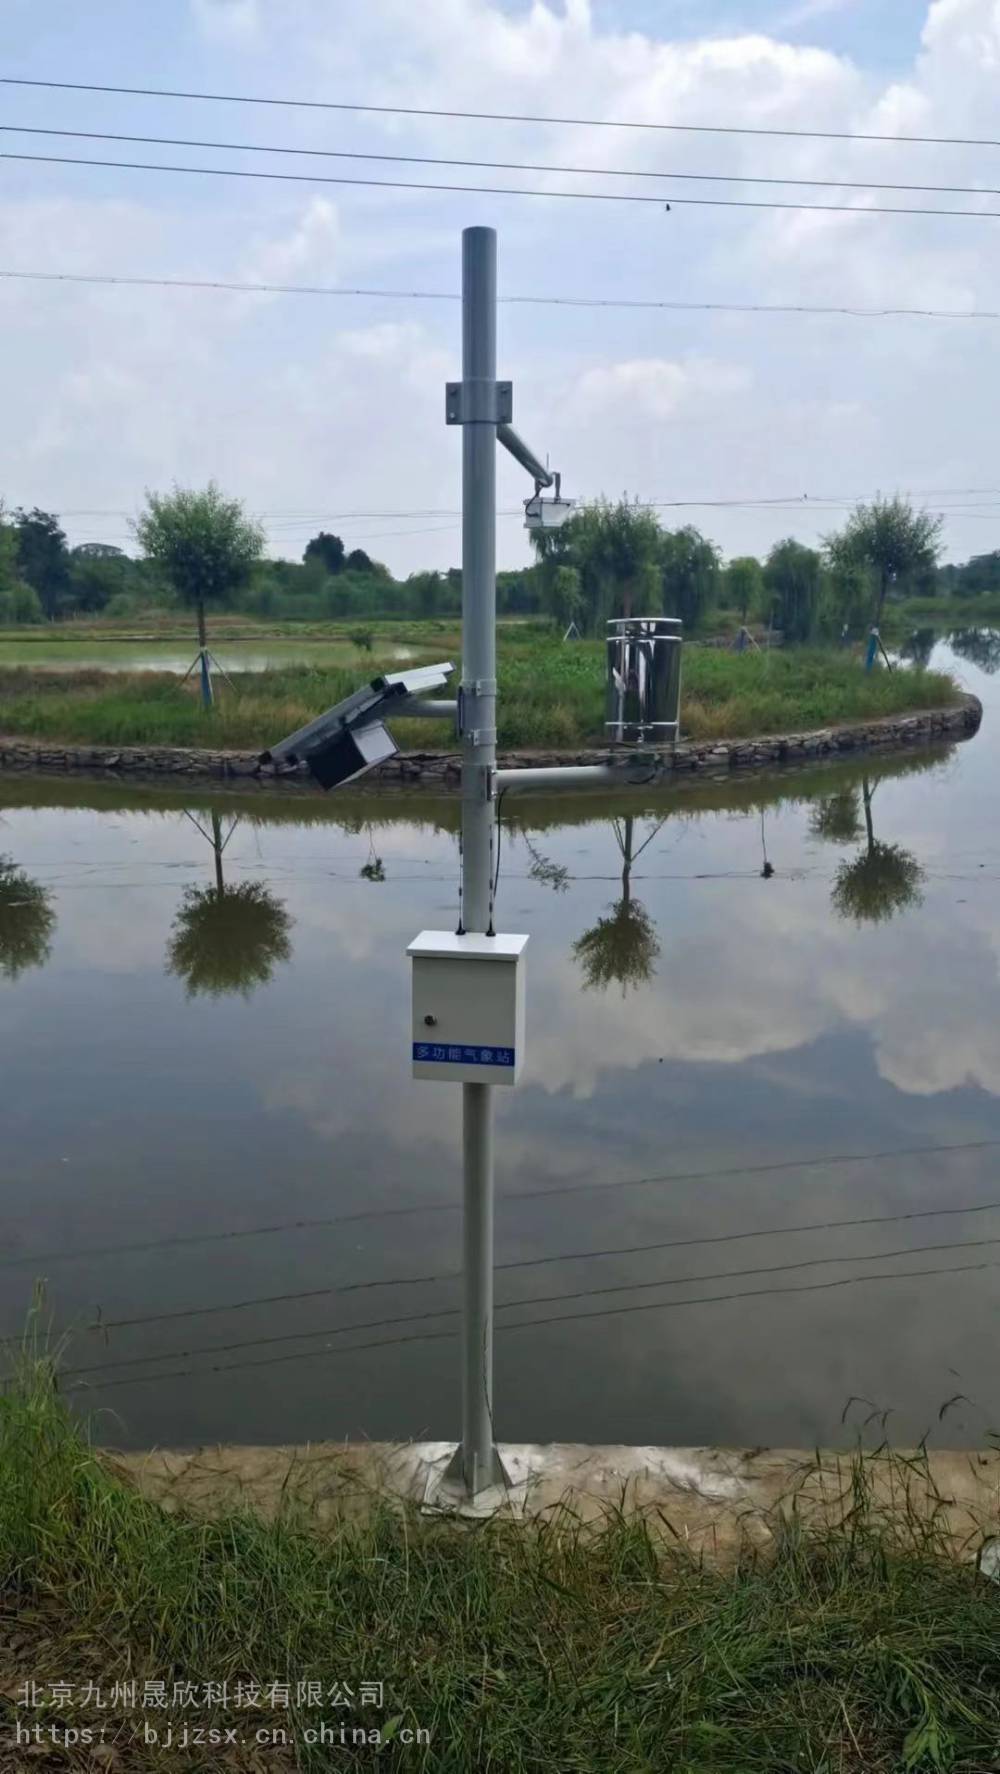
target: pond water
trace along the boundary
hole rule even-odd
[[[517,1091],[497,1091],[497,1428],[500,1439],[730,1445],[844,1443],[871,1411],[888,1411],[892,1439],[974,1446],[1000,1425],[994,1337],[1000,1290],[1000,844],[997,821],[1000,684],[966,651],[953,665],[987,705],[982,731],[972,742],[899,758],[602,797],[506,800],[499,895],[501,927],[530,933],[527,1066]],[[56,1327],[76,1326],[63,1368],[104,1439],[127,1445],[455,1435],[458,1421],[460,1090],[409,1079],[407,943],[421,927],[451,927],[456,913],[458,801],[422,794],[242,798],[4,776],[0,788],[0,1050],[3,1056],[0,1332],[17,1335],[37,1277]]]

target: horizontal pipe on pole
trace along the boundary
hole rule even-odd
[[[505,792],[526,789],[566,789],[604,786],[615,787],[627,786],[626,766],[609,765],[544,767],[516,769],[499,769],[496,773],[496,787]]]
[[[497,425],[497,439],[531,476],[545,488],[554,485],[554,476],[547,468],[543,466],[530,449],[509,424],[502,423]]]
[[[391,710],[389,715],[398,713],[400,718],[408,718],[419,717],[435,719],[449,719],[457,722],[458,705],[457,701],[452,700],[422,698],[401,703],[397,710]]]

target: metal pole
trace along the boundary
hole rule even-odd
[[[469,932],[492,932],[492,872],[496,743],[496,587],[495,583],[497,242],[494,230],[475,226],[463,231],[463,397],[467,403],[462,430],[463,583],[462,596],[462,927]],[[464,1272],[462,1441],[451,1470],[469,1500],[504,1478],[493,1437],[493,1087],[487,1084],[463,1084],[464,1220]]]

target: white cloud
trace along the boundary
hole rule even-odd
[[[457,443],[441,423],[441,383],[459,369],[456,306],[0,284],[0,309],[20,348],[6,378],[0,485],[9,498],[59,506],[133,507],[145,481],[196,480],[210,472],[267,509],[374,509],[387,504],[453,506],[457,493]],[[620,206],[340,189],[337,196],[291,187],[18,168],[0,207],[0,263],[15,267],[423,289],[456,288],[460,226],[481,219],[501,228],[503,289],[693,301],[956,307],[993,306],[1000,265],[996,225],[958,220]],[[977,484],[993,439],[998,375],[979,326],[602,310],[503,309],[500,371],[514,378],[518,423],[583,495],[623,487],[660,499]],[[191,0],[198,37],[190,85],[322,97],[335,90],[377,103],[672,122],[938,134],[994,134],[1000,12],[994,0],[934,0],[914,64],[893,83],[845,56],[780,40],[782,28],[682,40],[599,26],[586,0],[515,8],[484,0],[340,0]],[[246,108],[226,114],[233,138],[318,147],[778,177],[981,184],[982,156],[973,150],[474,122]],[[728,553],[765,548],[791,526],[808,539],[828,522],[805,514],[732,512],[705,522]],[[454,536],[387,537],[384,552],[399,569],[454,561]],[[572,184],[571,176],[414,168],[398,174],[446,183]],[[843,191],[843,202],[958,205],[971,200]],[[988,546],[990,529],[970,519],[949,531],[956,552]],[[504,565],[526,557],[519,528],[500,529]],[[685,186],[685,193],[767,195],[766,187]],[[506,465],[501,470],[505,504],[524,492]],[[393,178],[395,169],[357,163],[358,175]],[[839,193],[801,191],[802,200],[829,201]]]
[[[636,359],[592,368],[583,374],[575,390],[576,404],[583,413],[594,415],[611,412],[643,419],[665,420],[708,399],[746,392],[752,385],[752,373],[748,367],[695,359],[682,363],[659,359]]]
[[[253,41],[258,35],[260,24],[258,0],[191,0],[195,23],[209,39],[227,43],[247,44]]]

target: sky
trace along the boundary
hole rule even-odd
[[[0,164],[0,271],[324,286],[329,296],[101,285],[0,276],[0,333],[4,349],[0,499],[60,512],[70,540],[123,544],[145,491],[216,480],[266,522],[270,552],[296,558],[317,528],[333,529],[401,573],[460,563],[460,440],[444,423],[443,383],[461,370],[458,292],[462,227],[482,223],[499,231],[501,295],[571,298],[555,305],[503,303],[498,373],[514,382],[514,423],[577,499],[627,495],[655,503],[665,524],[697,523],[727,555],[764,552],[785,534],[814,542],[842,523],[853,501],[899,490],[945,515],[945,556],[956,560],[1000,546],[1000,469],[995,464],[1000,320],[715,312],[712,304],[975,310],[1000,308],[1000,170],[1000,149],[598,127],[598,120],[919,136],[996,137],[1000,0],[430,0],[167,0],[140,10],[126,0],[3,0],[6,76],[285,99],[583,118],[576,124],[477,121],[4,86],[4,152],[295,172],[288,182],[8,160]],[[365,154],[405,154],[597,169],[583,173],[491,171],[28,135],[27,129],[88,131]],[[317,182],[348,176],[656,196],[653,203],[366,188]],[[522,471],[500,455],[498,564],[512,568],[531,558],[519,508],[531,489]],[[698,206],[677,200],[704,197],[852,204],[859,214]],[[876,204],[970,210],[971,217],[865,214]],[[580,299],[705,304],[687,309],[578,306]],[[878,190],[888,184],[971,186],[972,195]],[[732,181],[825,179],[818,189]]]

